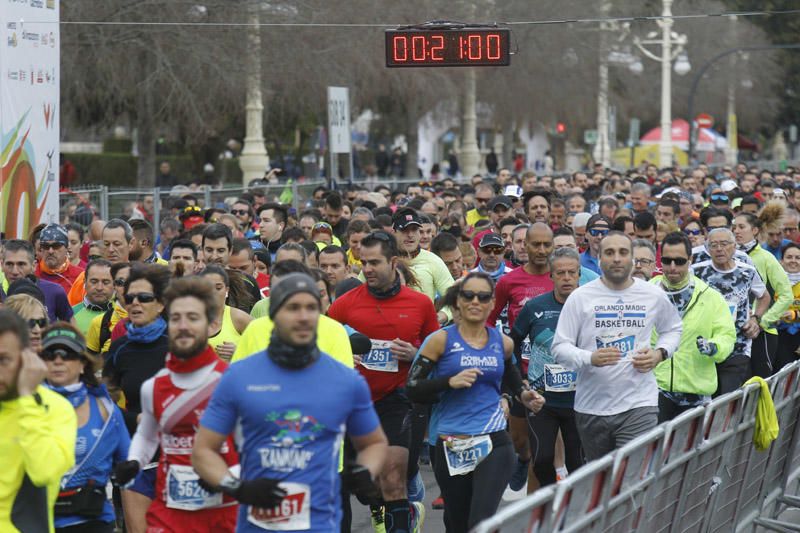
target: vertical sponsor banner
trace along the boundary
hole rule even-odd
[[[39,223],[58,221],[59,115],[60,42],[59,27],[59,0],[0,0],[0,121],[0,231],[4,232],[6,238],[27,238],[30,230]]]

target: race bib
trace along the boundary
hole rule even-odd
[[[191,466],[181,465],[170,465],[168,470],[166,484],[166,504],[168,508],[192,511],[218,506],[223,503],[223,493],[212,494],[202,488],[199,483],[199,476]]]
[[[545,391],[552,392],[573,392],[576,388],[576,372],[568,370],[562,366],[557,364],[544,364],[544,373]]]
[[[623,334],[606,334],[596,338],[597,349],[609,347],[617,348],[621,353],[621,358],[627,357],[629,353],[633,353],[635,349],[635,335],[623,336]]]
[[[311,495],[309,485],[289,482],[283,482],[278,485],[288,493],[279,505],[268,509],[263,509],[250,506],[247,515],[248,522],[266,530],[289,531],[308,530],[311,525],[310,521]]]
[[[369,353],[362,356],[361,365],[373,371],[388,372],[398,372],[398,359],[391,353],[390,349],[391,341],[379,340],[371,340],[371,349]]]
[[[478,464],[490,454],[492,450],[492,444],[491,437],[487,435],[482,436],[461,438],[451,436],[446,438],[444,442],[444,448],[446,461],[449,473],[452,476],[467,474],[475,470]]]
[[[531,355],[531,343],[529,337],[526,336],[522,342],[520,352],[521,350],[521,356],[522,360],[530,361]]]

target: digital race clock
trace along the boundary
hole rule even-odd
[[[510,64],[510,30],[503,28],[469,28],[462,25],[456,28],[440,27],[425,28],[415,27],[406,29],[386,30],[385,35],[386,67],[481,66],[506,66]]]

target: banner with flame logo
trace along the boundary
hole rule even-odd
[[[59,217],[58,191],[59,139],[59,72],[60,45],[58,0],[0,0],[0,111],[0,229],[6,238],[27,238],[31,229],[41,222],[57,222]]]

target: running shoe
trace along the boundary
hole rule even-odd
[[[421,473],[419,471],[413,478],[408,481],[407,486],[408,500],[414,502],[420,502],[424,501],[425,495],[425,486],[421,477]]]
[[[413,501],[415,502],[410,502],[411,506],[412,513],[412,517],[411,519],[412,525],[410,533],[420,533],[422,530],[422,526],[424,522],[425,516],[425,506],[423,502]]]
[[[444,509],[444,500],[442,496],[441,495],[432,501],[432,508],[435,510],[440,510]]]
[[[530,459],[524,462],[519,460],[519,457],[517,460],[517,464],[510,480],[509,485],[512,491],[520,491],[525,485],[528,478],[528,472],[530,461]]]
[[[373,530],[377,533],[386,533],[385,525],[384,520],[384,507],[371,507],[371,519]]]

